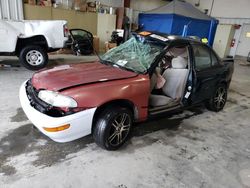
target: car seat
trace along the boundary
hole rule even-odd
[[[150,97],[150,105],[154,107],[167,105],[167,104],[175,102],[179,102],[183,95],[185,87],[188,74],[188,68],[187,70],[188,61],[184,58],[180,56],[177,57],[172,59],[172,68],[166,69],[163,74],[163,78],[164,77],[166,81],[162,89],[164,94],[165,95],[153,95],[153,93]]]

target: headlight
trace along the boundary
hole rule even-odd
[[[38,93],[38,97],[45,102],[55,107],[68,107],[72,108],[77,107],[77,102],[73,99],[71,97],[65,96],[53,91],[45,90],[43,90]]]

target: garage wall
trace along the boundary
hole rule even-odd
[[[114,7],[123,7],[124,4],[124,0],[99,0],[97,1],[101,2],[101,4]],[[88,2],[94,2],[97,0],[88,0]]]
[[[232,18],[249,18],[250,16],[250,10],[249,12],[250,5],[250,1],[248,0],[214,0],[213,9],[212,6],[213,0],[200,0],[200,6],[196,8],[198,8],[203,11],[205,10],[203,9],[208,9],[209,11],[208,10],[209,15],[211,12],[211,16],[215,17]],[[194,4],[199,2],[199,0],[186,0],[186,2],[188,2],[194,5]],[[211,11],[212,8],[212,13]]]
[[[235,28],[231,25],[223,24],[219,24],[217,28],[217,32],[215,37],[213,47],[217,53],[222,59],[230,54],[230,48],[231,42],[234,36],[235,32]]]
[[[217,17],[237,18],[249,18],[250,16],[250,10],[249,12],[250,6],[250,1],[248,0],[215,0],[214,4],[214,8],[212,11],[212,16]]]
[[[168,3],[168,2],[161,0],[131,0],[130,3],[130,8],[134,9],[133,10],[133,23],[138,23],[138,17],[139,13],[151,10],[159,7],[164,5]]]
[[[220,24],[226,24],[233,25],[235,24],[244,26],[243,25],[248,23],[250,23],[250,0],[214,0],[213,9],[212,4],[213,0],[200,0],[200,6],[196,7],[203,11],[205,10],[203,9],[209,9],[208,13],[212,16],[217,18],[218,19]],[[238,48],[241,35],[241,31],[242,27],[239,27],[241,28],[236,29],[233,38],[235,39],[235,43],[234,47],[229,48],[230,52],[229,54],[232,56],[243,54],[238,50]],[[222,45],[225,43],[219,43],[218,40],[214,47],[218,49],[223,55],[222,51],[226,51],[226,56],[228,52],[228,45]],[[225,31],[218,29],[216,33],[216,36],[225,36],[223,32]],[[199,1],[199,0],[185,0],[188,2],[192,3],[193,5]],[[232,35],[228,35],[228,41],[230,41]],[[212,11],[211,13],[211,7]]]
[[[155,0],[151,1],[147,0],[131,0],[130,5],[131,8],[135,10],[142,11],[147,11],[151,10],[155,8],[157,8],[166,4],[168,2],[161,0]]]
[[[19,20],[23,19],[23,4],[21,0],[0,0],[0,19],[8,19]]]
[[[249,12],[250,6],[250,0],[236,0],[238,1],[232,0],[200,0],[200,4],[197,8],[204,12],[204,9],[208,9],[208,14],[212,16],[212,17],[221,18],[236,18],[241,19],[250,18],[250,10]],[[146,0],[131,0],[131,7],[134,11],[134,20],[137,24],[137,16],[139,12],[147,11],[164,5],[164,4],[168,3],[167,1],[159,0],[150,0],[152,1]],[[199,2],[199,0],[186,0],[186,2],[188,2],[194,5]]]

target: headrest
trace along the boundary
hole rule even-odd
[[[178,57],[172,59],[172,68],[175,69],[186,69],[187,67],[187,65],[188,63],[186,59],[180,56],[176,56]]]
[[[187,58],[188,56],[187,52],[185,50],[185,52],[179,55],[180,56],[184,58]]]

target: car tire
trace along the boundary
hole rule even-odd
[[[93,136],[95,141],[97,145],[104,149],[109,150],[116,150],[122,146],[127,140],[132,126],[133,121],[133,117],[131,112],[129,109],[122,107],[110,106],[112,107],[107,108],[99,115],[94,128],[93,131]]]
[[[43,68],[47,65],[48,61],[48,55],[44,49],[42,47],[34,45],[29,45],[31,46],[27,46],[22,49],[19,55],[19,59],[22,65],[26,68],[30,70],[38,70]]]
[[[227,88],[225,84],[220,84],[215,91],[213,95],[206,103],[206,105],[207,109],[215,112],[221,111],[224,107],[226,103],[227,99]]]

